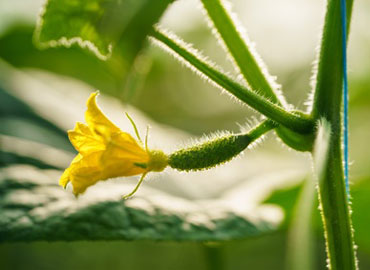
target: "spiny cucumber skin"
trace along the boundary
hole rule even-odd
[[[228,135],[197,145],[185,149],[181,149],[171,154],[168,161],[169,166],[180,171],[194,171],[208,169],[224,163],[241,153],[251,142],[250,138],[246,135]]]

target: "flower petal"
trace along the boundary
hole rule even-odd
[[[102,151],[99,152],[95,152],[86,156],[84,156],[76,162],[71,164],[70,168],[69,177],[71,183],[73,187],[73,194],[77,195],[84,192],[86,189],[88,187],[95,184],[98,180],[106,180],[102,178],[102,169],[100,165],[100,160],[102,153]]]
[[[145,164],[149,162],[149,155],[137,142],[130,134],[124,132],[120,132],[112,135],[111,139],[107,145],[105,150],[101,157],[101,164],[104,169],[104,177],[110,177],[108,178],[123,176],[130,176],[139,174],[143,173],[147,171],[145,167],[134,165],[137,163]]]
[[[59,185],[63,187],[64,188],[66,188],[67,184],[70,182],[71,168],[72,168],[78,164],[78,162],[82,159],[82,155],[78,154],[72,161],[70,165],[63,173],[59,181]]]
[[[70,173],[70,168],[67,168],[63,173],[61,177],[60,176],[59,185],[61,186],[65,189],[67,185],[70,181],[70,177],[69,179]]]
[[[147,172],[147,170],[141,167],[139,167],[130,162],[124,162],[126,163],[118,162],[112,162],[109,166],[105,167],[105,169],[102,173],[101,177],[105,180],[111,178],[115,178],[125,176],[132,176],[140,174]]]
[[[105,149],[104,139],[101,137],[92,132],[90,128],[84,124],[79,122],[77,122],[75,127],[74,130],[68,131],[69,140],[73,145],[76,150],[83,155],[85,155],[96,151],[100,151]]]
[[[85,118],[88,125],[95,133],[105,138],[109,138],[112,133],[120,131],[120,129],[107,118],[100,109],[97,105],[96,101],[96,97],[99,93],[97,92],[91,94],[87,102],[87,110],[85,114]]]
[[[113,134],[110,139],[106,146],[106,149],[102,155],[101,162],[103,167],[108,166],[114,163],[120,162],[121,163],[127,162],[132,163],[146,163],[149,161],[149,157],[148,153],[144,150],[130,134],[123,132],[119,132]]]
[[[84,192],[90,186],[101,180],[106,180],[114,177],[129,176],[148,173],[149,169],[148,165],[151,158],[149,152],[145,150],[141,144],[133,138],[130,134],[123,132],[109,120],[101,111],[96,102],[96,97],[98,92],[91,94],[87,102],[87,110],[85,115],[87,124],[77,123],[74,129],[68,132],[70,141],[79,153],[70,164],[61,177],[59,184],[65,187],[70,181],[73,187],[73,193],[77,195]]]

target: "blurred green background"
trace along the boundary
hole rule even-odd
[[[98,60],[93,54],[74,45],[70,48],[37,49],[33,42],[33,31],[43,1],[15,0],[1,0],[0,8],[0,134],[45,144],[69,152],[74,152],[67,139],[62,114],[59,120],[46,118],[27,103],[29,99],[48,104],[44,96],[30,97],[27,87],[36,87],[23,83],[13,84],[18,73],[29,75],[52,93],[54,85],[58,84],[57,80],[69,80],[73,77],[74,89],[81,82],[93,91],[98,89],[123,103],[132,105],[160,124],[172,127],[196,136],[222,130],[239,131],[239,126],[252,122],[257,115],[246,107],[233,100],[205,82],[156,46],[152,46],[146,41],[120,55],[119,62]],[[145,241],[89,242],[72,242],[0,243],[0,269],[212,269],[258,269],[286,269],[288,217],[278,231],[263,236],[220,243],[164,242]],[[301,109],[307,110],[305,103],[310,91],[310,78],[323,17],[325,1],[313,0],[267,0],[253,1],[233,0],[233,9],[247,29],[250,38],[257,44],[256,48],[269,68],[270,73],[277,76],[287,100]],[[370,82],[370,2],[366,0],[356,0],[354,7],[349,46],[350,136],[351,176],[353,184],[353,217],[360,264],[360,269],[370,269],[370,216],[368,212],[370,185],[369,148],[367,143],[370,132],[370,94],[369,90]],[[172,30],[199,49],[230,73],[235,74],[233,67],[207,26],[197,0],[179,0],[170,6],[160,20],[161,24]],[[8,151],[4,141],[0,141],[1,152],[0,163],[1,168],[20,163],[43,165],[41,161]],[[289,217],[298,192],[296,187],[277,192],[268,200],[283,207]],[[325,269],[325,253],[319,217],[315,216],[315,254],[317,269]],[[270,136],[259,148],[278,154],[285,151],[274,136]],[[140,36],[140,29],[132,28],[130,33]],[[24,89],[15,93],[13,89]],[[72,98],[73,93],[65,98]]]

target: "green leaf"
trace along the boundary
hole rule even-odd
[[[137,196],[130,200],[124,201],[120,199],[128,187],[124,188],[125,184],[104,183],[103,193],[97,190],[84,195],[77,199],[68,191],[63,190],[56,182],[60,172],[51,170],[41,170],[28,166],[12,166],[2,170],[0,182],[1,197],[0,204],[1,215],[0,224],[0,242],[9,241],[25,241],[46,240],[50,241],[63,240],[103,240],[124,239],[128,240],[139,239],[164,240],[189,240],[204,241],[225,240],[255,236],[274,230],[275,225],[260,217],[248,219],[235,213],[226,212],[215,218],[208,214],[202,206],[198,207],[190,202],[184,202],[178,198],[156,192],[155,190],[144,192],[145,196]],[[167,202],[160,207],[159,201]]]
[[[99,57],[104,58],[111,52],[111,42],[112,36],[110,36],[109,29],[111,29],[119,35],[124,24],[122,20],[125,16],[118,17],[114,11],[125,11],[118,1],[97,1],[99,0],[86,1],[48,0],[45,5],[36,31],[36,37],[42,46],[55,46],[60,45],[69,46],[74,43],[78,43],[82,47],[86,47],[95,52]],[[104,32],[108,29],[108,33]],[[112,15],[112,20],[109,19]],[[117,20],[118,24],[115,23]]]
[[[36,68],[75,78],[87,83],[96,89],[112,94],[117,93],[118,78],[114,77],[109,67],[108,61],[102,61],[78,46],[73,44],[70,48],[60,47],[41,50],[37,49],[32,42],[32,37],[34,29],[33,25],[15,25],[0,37],[0,57],[12,65],[21,68]]]
[[[100,58],[105,59],[112,51],[112,46],[117,45],[127,29],[137,18],[134,18],[144,9],[148,11],[147,6],[155,7],[159,12],[153,11],[147,15],[151,18],[142,20],[143,27],[150,31],[150,26],[158,19],[158,15],[164,11],[170,1],[156,1],[154,5],[149,0],[127,0],[123,1],[119,0],[93,0],[81,1],[59,0],[47,0],[40,17],[35,33],[36,38],[40,43],[41,46],[52,47],[61,45],[66,46],[76,43],[82,47],[86,47],[92,51]]]
[[[131,89],[136,87],[142,75],[137,72],[141,67],[132,68],[145,43],[147,35],[152,29],[152,25],[157,22],[172,0],[153,1],[149,0],[89,0],[83,1],[51,0],[46,2],[35,31],[35,42],[42,48],[65,46],[69,47],[75,44],[87,49],[100,59],[108,60],[106,64],[96,63],[101,70],[94,71],[97,78],[102,77],[111,81],[110,85],[114,90],[111,94],[125,98],[132,97]],[[127,94],[122,94],[122,90],[126,88],[131,91]],[[99,82],[94,76],[89,78],[95,82]],[[105,85],[100,83],[101,90],[105,90]],[[87,66],[83,65],[74,69],[83,69]],[[82,71],[76,71],[80,74],[86,74]]]
[[[67,166],[70,161],[70,153],[56,148],[51,147],[46,144],[24,139],[18,137],[12,136],[0,135],[1,146],[0,153],[0,167],[5,167],[17,164],[22,164],[31,165],[37,168],[44,169],[63,169]]]
[[[0,134],[36,141],[56,147],[74,152],[74,150],[69,143],[65,131],[50,121],[41,116],[26,103],[15,96],[11,94],[13,90],[9,83],[10,79],[9,76],[7,80],[2,78],[4,76],[11,75],[0,64],[0,69],[2,72],[0,76],[0,119],[1,123],[0,128]],[[21,159],[20,157],[9,153],[2,153],[2,158],[7,159]],[[9,161],[4,161],[1,163],[6,163]],[[8,145],[6,144],[2,148]]]
[[[9,117],[24,118],[28,121],[33,121],[39,125],[51,130],[55,132],[60,135],[65,136],[66,132],[61,129],[54,124],[38,115],[30,106],[21,100],[11,94],[11,90],[6,92],[5,88],[12,88],[6,85],[6,81],[0,79],[0,117],[3,118]],[[0,68],[0,70],[4,72],[4,70]]]
[[[262,202],[265,204],[272,204],[277,205],[283,209],[285,216],[284,220],[281,224],[281,228],[286,230],[288,226],[292,219],[293,215],[293,211],[298,199],[298,197],[300,193],[302,188],[302,184],[298,184],[300,185],[296,185],[283,188],[275,190],[271,195]]]
[[[253,179],[262,170],[261,157],[248,156],[248,161],[240,159],[212,171],[184,175],[170,169],[160,175],[150,175],[135,197],[123,202],[121,196],[131,191],[137,178],[120,178],[98,183],[77,199],[73,196],[69,187],[65,190],[57,184],[62,171],[48,168],[66,168],[73,157],[48,146],[8,137],[0,137],[5,146],[3,152],[12,153],[21,158],[21,166],[16,159],[5,164],[0,173],[0,241],[69,240],[89,240],[137,239],[195,241],[239,239],[261,235],[276,230],[282,218],[281,210],[276,207],[261,206],[260,203],[268,193],[288,179],[302,179],[298,175],[304,174],[306,170],[299,166],[295,166],[296,172],[287,171],[275,162],[268,168],[263,170],[266,175]],[[90,93],[82,85],[73,83],[65,78],[33,72],[31,76],[26,73],[11,69],[6,74],[8,84],[19,85],[14,90],[14,95],[25,101],[41,115],[53,120],[66,128],[71,128],[76,121],[82,119],[85,109],[85,102]],[[128,107],[123,108],[113,99],[101,94],[99,104],[111,119],[124,130],[133,134],[129,121],[122,115],[125,110],[135,116],[139,129],[148,124],[153,125],[152,139],[149,143],[164,146],[163,150],[171,148],[191,136],[161,126],[142,116]],[[35,83],[39,78],[44,78],[54,86],[52,92],[41,83]],[[250,174],[246,175],[244,171],[247,167]],[[284,156],[279,152],[279,161]],[[61,104],[61,97],[71,97],[65,98]]]

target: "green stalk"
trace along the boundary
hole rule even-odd
[[[249,135],[248,136],[251,142],[253,142],[272,129],[278,127],[278,124],[270,120],[264,120],[264,121],[260,123],[245,134]]]
[[[288,107],[284,97],[276,87],[274,80],[269,74],[262,61],[255,50],[251,48],[248,38],[241,33],[240,27],[236,17],[232,15],[228,8],[224,5],[222,0],[202,0],[203,5],[209,16],[210,20],[213,24],[217,32],[216,36],[220,41],[224,43],[226,51],[232,58],[252,90],[258,90],[258,93],[265,97],[273,103],[283,107]],[[282,141],[292,148],[299,151],[309,151],[312,149],[313,137],[313,132],[304,134],[303,132],[295,132],[281,125],[276,129],[276,133]]]
[[[323,172],[323,176],[319,184],[319,196],[322,212],[322,217],[324,225],[329,264],[329,268],[333,270],[343,269],[344,270],[350,270],[357,269],[354,244],[350,214],[349,203],[345,188],[341,143],[342,127],[341,122],[342,86],[343,75],[342,70],[342,41],[340,9],[340,0],[329,0],[328,2],[324,28],[322,37],[313,108],[312,115],[314,119],[325,118],[329,123],[331,127],[331,136],[328,151],[328,159]],[[350,20],[353,1],[347,0],[348,28]]]
[[[208,63],[198,55],[190,50],[190,46],[184,43],[177,37],[172,34],[168,35],[163,31],[157,29],[152,32],[151,36],[158,41],[164,44],[173,52],[179,56],[189,65],[208,78],[217,85],[224,89],[257,111],[280,124],[288,128],[301,133],[310,133],[313,129],[313,121],[308,117],[285,111],[282,107],[269,101],[255,92],[233,80],[223,73],[215,68],[212,64]]]
[[[273,102],[281,105],[282,102],[279,101],[276,91],[267,79],[270,75],[260,66],[263,65],[261,61],[257,61],[258,57],[249,47],[248,43],[248,39],[243,37],[237,27],[238,23],[233,21],[231,16],[220,0],[202,0],[203,5],[216,29],[234,60],[242,74],[252,89],[258,89],[259,92]]]

